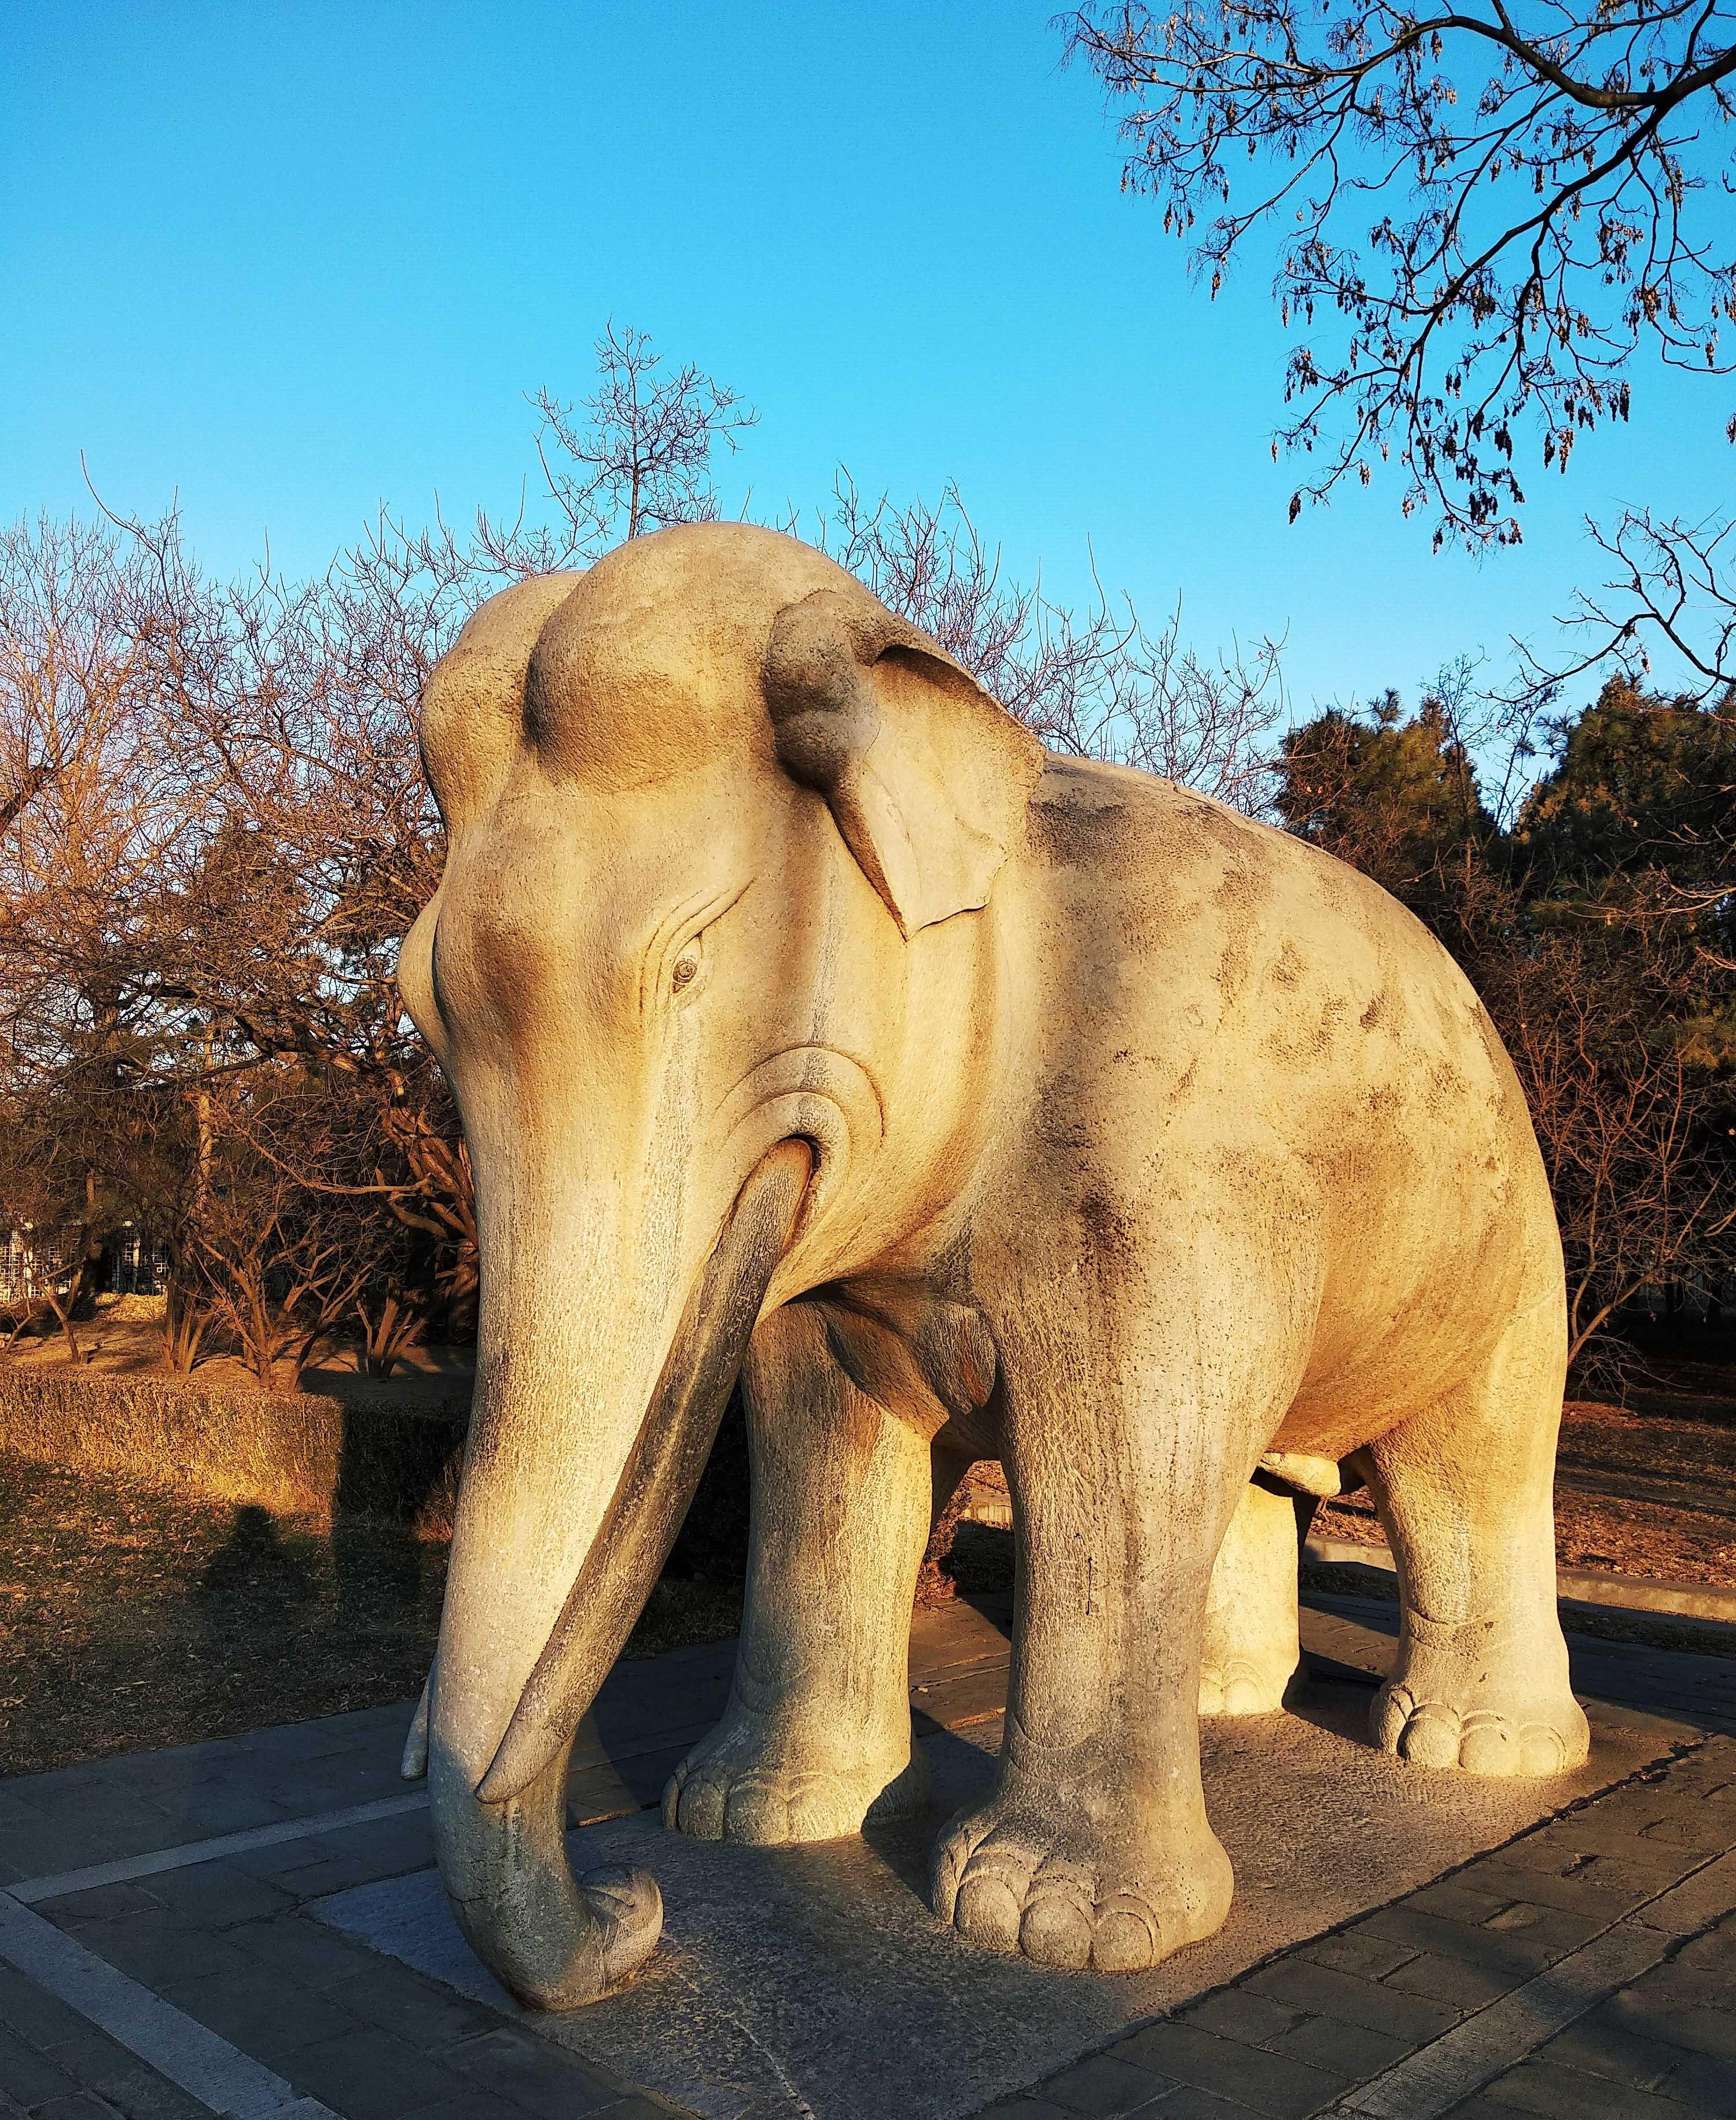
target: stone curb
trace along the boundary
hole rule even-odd
[[[1736,1625],[1736,1589],[1564,1568],[1557,1570],[1558,1596],[1566,1601],[1600,1606]],[[1344,1540],[1310,1537],[1305,1546],[1305,1558],[1319,1564],[1361,1565],[1392,1573],[1396,1567],[1389,1548]]]

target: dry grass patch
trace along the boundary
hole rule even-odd
[[[32,1772],[123,1752],[239,1734],[250,1729],[415,1698],[425,1677],[438,1628],[448,1552],[444,1542],[379,1517],[326,1522],[177,1497],[108,1476],[0,1453],[0,1775]],[[739,1625],[739,1592],[704,1580],[659,1583],[625,1653],[632,1657],[733,1634]]]

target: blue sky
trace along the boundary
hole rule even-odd
[[[511,503],[533,459],[528,389],[585,390],[591,342],[611,315],[743,389],[763,417],[724,479],[761,511],[823,497],[840,462],[868,488],[933,496],[952,478],[1013,572],[1077,597],[1090,542],[1101,579],[1159,617],[1180,597],[1196,645],[1282,633],[1296,704],[1420,682],[1450,656],[1540,634],[1592,566],[1580,520],[1631,500],[1705,514],[1730,491],[1729,388],[1637,370],[1634,425],[1584,443],[1566,481],[1534,468],[1524,547],[1481,562],[1430,553],[1427,525],[1401,518],[1393,482],[1285,523],[1292,475],[1270,458],[1286,342],[1258,272],[1208,304],[1149,202],[1120,196],[1116,145],[1092,79],[1063,67],[1048,2],[928,0],[919,5],[619,4],[265,0],[17,0],[0,78],[0,514],[85,506],[80,452],[112,505],[153,514],[177,495],[198,552],[221,571],[271,555],[291,571],[319,566],[382,500],[409,516]]]

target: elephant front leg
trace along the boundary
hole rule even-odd
[[[984,1807],[954,1822],[935,1851],[933,1904],[970,1941],[1054,1965],[1119,1972],[1142,1969],[1221,1927],[1231,1901],[1231,1867],[1207,1820],[1200,1778],[1197,1713],[1205,1602],[1214,1558],[1243,1476],[1240,1463],[1227,1471],[1222,1421],[1154,1379],[1138,1402],[1091,1403],[1073,1381],[1065,1396],[1011,1413],[1005,1459],[1012,1487],[1021,1564],[1008,1710],[997,1791]]]
[[[696,1837],[766,1843],[827,1839],[859,1832],[867,1817],[896,1815],[917,1807],[926,1796],[925,1763],[913,1751],[907,1671],[911,1606],[933,1507],[930,1450],[926,1437],[858,1390],[832,1357],[817,1313],[796,1304],[770,1318],[755,1334],[743,1376],[752,1467],[752,1522],[747,1601],[730,1702],[720,1724],[676,1771],[663,1795],[664,1823]]]

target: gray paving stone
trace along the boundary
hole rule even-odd
[[[1736,1978],[1736,1916],[1728,1916],[1715,1927],[1692,1937],[1680,1948],[1673,1961],[1677,1966],[1721,1971]]]
[[[1439,2035],[1458,2020],[1461,2012],[1446,2002],[1406,1993],[1390,1983],[1379,1983],[1318,1964],[1287,1955],[1250,1975],[1247,1987],[1296,2011],[1312,2012],[1417,2044]]]
[[[1468,1874],[1460,1874],[1407,1895],[1404,1905],[1473,1925],[1486,1923],[1513,1901],[1525,1896],[1520,1889],[1501,1891],[1491,1889],[1492,1879],[1480,1866],[1475,1866]]]
[[[1305,2062],[1215,2037],[1186,2024],[1171,2020],[1151,2026],[1117,2043],[1113,2053],[1180,2083],[1236,2099],[1272,2120],[1301,2120],[1341,2091],[1349,2079],[1341,2071],[1327,2071]]]
[[[1564,2066],[1643,2089],[1655,2087],[1664,2076],[1682,2060],[1682,2050],[1632,2030],[1601,2006],[1550,2042],[1542,2051],[1546,2057]]]
[[[1696,2054],[1680,2062],[1658,2087],[1668,2097],[1696,2105],[1726,2120],[1736,2112],[1736,2064],[1729,2058],[1707,2054]]]
[[[1178,2018],[1217,2036],[1237,2039],[1248,2045],[1260,2045],[1278,2039],[1294,2027],[1302,2012],[1292,2005],[1271,1998],[1239,1983],[1212,1994],[1177,2012]]]
[[[49,1830],[44,1826],[33,1825],[0,1829],[0,1886],[9,1885],[49,1872],[55,1867]]]
[[[1195,2086],[1184,2086],[1166,2094],[1145,2110],[1152,2120],[1245,2120],[1256,2108]]]
[[[76,2036],[86,2022],[80,2015],[23,1973],[0,1963],[0,2027],[10,2028],[30,2044],[46,2050],[60,2040]]]
[[[573,2116],[593,2113],[619,2099],[628,2087],[605,2072],[590,2067],[567,2053],[514,2027],[503,2027],[450,2048],[444,2059],[468,2079],[547,2120],[573,2120]]]
[[[75,1922],[123,1917],[154,1909],[160,1904],[149,1890],[131,1882],[91,1888],[38,1903],[39,1910],[63,1927]]]
[[[375,1957],[363,1980],[342,1984],[342,2001],[358,2017],[390,2031],[428,2052],[440,2052],[456,2043],[497,2028],[501,2021],[498,2014],[388,1960]]]
[[[88,2088],[100,2088],[102,2079],[126,2071],[137,2061],[128,2050],[95,2025],[81,2019],[77,2029],[63,2039],[42,2049],[49,2058],[76,2083]]]
[[[285,2057],[301,2049],[356,2028],[357,2018],[328,1996],[286,1979],[281,1974],[251,1968],[240,1973],[222,1974],[193,1981],[165,1985],[164,1998],[248,2054],[284,2071]]]
[[[1175,2080],[1106,2053],[1091,2056],[1044,2081],[1042,2098],[1073,2114],[1088,2116],[1088,2120],[1107,2120],[1107,2117],[1129,2114],[1166,2090],[1175,2088]]]
[[[1655,2093],[1560,2066],[1544,2058],[1533,2057],[1504,2075],[1488,2087],[1485,2095],[1495,2107],[1542,2116],[1547,2120],[1684,2120],[1682,2104]]]
[[[1530,1975],[1521,1969],[1500,1970],[1426,1952],[1410,1958],[1380,1983],[1389,1988],[1464,2012],[1478,2010],[1518,1986]]]
[[[978,2120],[1065,2120],[1064,2109],[1039,2096],[1022,2094],[997,2101],[984,2108]]]
[[[1639,1838],[1646,1842],[1710,1855],[1722,1853],[1729,1844],[1729,1826],[1726,1819],[1682,1806],[1673,1809],[1642,1829]]]
[[[30,1797],[31,1808],[42,1815],[45,1833],[55,1834],[71,1825],[93,1842],[141,1829],[160,1833],[170,1828],[172,1820],[162,1808],[125,1789],[111,1770],[99,1782],[42,1790]]]
[[[378,1956],[318,1921],[297,1914],[286,1914],[270,1920],[244,1923],[226,1932],[223,1941],[251,1962],[270,1966],[309,1987],[321,1990],[368,1976],[381,1963]]]
[[[142,2062],[129,2056],[127,2060],[93,2079],[87,2086],[125,2120],[209,2120],[208,2109],[188,2093],[164,2078]]]
[[[1671,1933],[1691,1936],[1727,1912],[1736,1898],[1736,1853],[1729,1853],[1687,1878],[1641,1908],[1637,1918],[1643,1924]]]
[[[1320,1938],[1301,1946],[1294,1956],[1372,1980],[1381,1980],[1417,1955],[1410,1946],[1350,1930]]]
[[[300,1899],[323,1895],[356,1885],[432,1867],[435,1858],[431,1829],[425,1812],[366,1821],[298,1841],[245,1851],[230,1859],[238,1867]]]
[[[1548,1875],[1562,1875],[1583,1864],[1587,1858],[1584,1851],[1563,1837],[1561,1822],[1554,1820],[1518,1838],[1497,1851],[1494,1858],[1505,1868],[1522,1870]]]
[[[1687,1848],[1647,1834],[1638,1823],[1602,1816],[1600,1806],[1593,1804],[1561,1823],[1564,1842],[1593,1857],[1613,1862],[1638,1877],[1652,1877],[1660,1889],[1705,1858],[1708,1849]],[[1660,1822],[1655,1813],[1645,1823],[1654,1825]]]
[[[417,2120],[526,2120],[526,2108],[491,2091],[472,2085],[463,2089],[454,2098],[435,2106],[417,2115]],[[1043,2120],[1060,2120],[1059,2108],[1045,2108]],[[602,2108],[612,2115],[618,2108]]]
[[[69,2095],[52,2099],[30,2108],[34,2120],[114,2120],[114,2107],[87,2090],[80,2090]]]
[[[1665,1989],[1660,2000],[1659,1990],[1641,1983],[1614,1997],[1604,2006],[1611,2020],[1638,2034],[1672,2045],[1729,2059],[1736,2058],[1736,2010],[1732,2010],[1729,1991],[1724,1991],[1722,2007],[1702,2003],[1678,2004]]]
[[[222,1937],[180,1922],[164,1911],[137,1914],[114,1920],[60,1924],[96,1955],[154,1988],[222,1973],[238,1973],[246,1969],[246,1959]]]
[[[1325,2016],[1309,2019],[1269,2043],[1271,2052],[1357,2081],[1367,2078],[1405,2057],[1412,2050],[1412,2043],[1407,2039]]]
[[[348,1851],[303,1862],[300,1867],[280,1870],[271,1878],[298,1904],[359,1885],[430,1869],[434,1862],[431,1848],[411,1853],[401,1853],[390,1848]]]
[[[8,2029],[0,2029],[0,2085],[4,2085],[12,2096],[28,2109],[51,2098],[69,2094],[80,2087],[73,2078],[21,2036]]]
[[[1591,1918],[1601,1924],[1615,1921],[1649,1896],[1654,1889],[1650,1879],[1642,1884],[1631,1878],[1617,1881],[1605,1870],[1604,1858],[1593,1858],[1585,1867],[1566,1875],[1508,1867],[1498,1862],[1478,1866],[1480,1881],[1492,1893]]]
[[[1490,1972],[1528,1977],[1572,1946],[1521,1931],[1496,1931],[1421,1912],[1402,1902],[1369,1917],[1360,1926],[1363,1932],[1412,1945],[1413,1948]]]
[[[1636,2008],[1648,2010],[1666,2015],[1680,2010],[1727,2006],[1733,1990],[1731,1975],[1723,1969],[1688,1966],[1679,1960],[1657,1968],[1652,1978],[1643,1978],[1626,1992]]]
[[[1594,1914],[1520,1899],[1500,1910],[1482,1925],[1487,1930],[1502,1936],[1519,1936],[1557,1955],[1575,1950],[1609,1925],[1607,1921]]]
[[[461,2096],[465,2087],[462,2077],[389,2034],[372,2027],[358,2027],[297,2051],[283,2070],[297,2090],[316,2097],[347,2120],[398,2120]]]
[[[248,1872],[231,1860],[202,1863],[151,1877],[148,1889],[159,1902],[189,1922],[221,1930],[241,1922],[290,1910],[294,1897],[278,1885]]]

